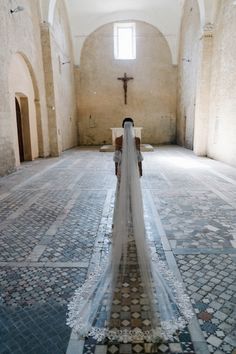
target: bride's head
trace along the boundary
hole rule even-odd
[[[124,128],[124,124],[127,122],[131,122],[134,127],[134,122],[132,118],[131,117],[127,117],[123,120],[122,125],[123,129]]]

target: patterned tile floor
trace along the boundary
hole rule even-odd
[[[149,343],[97,343],[90,339],[78,343],[74,351],[70,350],[70,330],[65,324],[67,304],[74,291],[85,279],[88,271],[94,268],[101,258],[111,233],[112,214],[116,179],[113,174],[114,170],[111,153],[99,153],[97,149],[75,149],[65,152],[62,157],[51,159],[39,159],[33,162],[24,163],[15,173],[0,179],[0,354],[67,354],[144,353],[164,353],[235,354],[236,342],[234,329],[235,309],[236,211],[236,169],[216,161],[194,156],[191,151],[175,146],[163,146],[150,153],[144,153],[144,175],[142,182],[147,232],[153,235],[157,251],[161,257],[166,257],[173,271],[182,278],[193,303],[196,319],[193,325],[181,332],[173,342],[163,343],[155,348]],[[143,305],[136,303],[120,309],[121,304],[115,304],[115,317],[128,325],[145,321]],[[138,300],[145,300],[138,291],[134,293]]]
[[[194,307],[198,317],[201,329],[207,342],[210,353],[231,353],[236,346],[236,334],[234,330],[236,327],[236,314],[235,310],[236,296],[236,278],[235,259],[230,255],[226,255],[222,254],[217,256],[206,254],[200,255],[177,255],[177,262],[187,288],[189,295],[195,300]]]
[[[123,267],[120,271],[117,282],[111,310],[111,315],[109,321],[109,328],[116,331],[123,330],[133,330],[139,328],[144,332],[151,329],[150,314],[150,308],[146,293],[141,282],[141,278],[140,271],[137,260],[137,256],[135,244],[133,237],[131,236],[128,243],[128,264],[124,274]],[[187,328],[185,328],[174,337],[172,341],[168,343],[163,341],[160,339],[159,343],[149,343],[142,340],[137,340],[132,343],[125,343],[112,342],[103,344],[103,352],[112,353],[152,353],[158,350],[164,353],[171,353],[175,352],[188,353],[194,353],[193,347],[189,332]],[[98,344],[89,338],[87,341],[86,339],[83,353],[96,353],[96,348],[102,347],[102,345]]]

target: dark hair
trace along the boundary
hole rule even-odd
[[[132,118],[130,117],[126,117],[123,121],[122,123],[122,127],[124,127],[124,124],[127,122],[131,122],[134,127],[134,123]]]

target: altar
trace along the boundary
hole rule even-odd
[[[115,149],[115,142],[116,138],[122,136],[123,134],[124,129],[121,127],[117,128],[110,128],[112,133],[112,145],[104,145],[100,147],[100,152],[113,152]],[[149,151],[154,151],[152,145],[148,144],[142,144],[142,142],[140,147],[142,152]],[[134,127],[134,132],[136,137],[140,138],[140,142],[141,140],[141,134],[143,127]]]
[[[118,128],[110,128],[112,131],[112,145],[115,146],[115,142],[116,138],[122,136],[123,134],[124,129],[120,127]],[[141,130],[144,128],[140,127],[134,127],[134,132],[136,137],[140,138],[140,142],[141,140]]]

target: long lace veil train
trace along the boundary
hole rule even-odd
[[[68,306],[69,310],[67,324],[81,336],[91,336],[98,340],[102,340],[106,337],[112,340],[126,342],[138,339],[155,342],[161,338],[170,339],[177,330],[185,327],[193,315],[191,303],[183,288],[182,284],[176,280],[164,261],[159,259],[155,251],[151,246],[145,232],[144,216],[141,189],[138,168],[137,153],[133,128],[131,122],[126,122],[124,128],[121,168],[121,176],[118,186],[114,219],[114,225],[111,250],[94,273],[90,274],[85,282],[75,293],[74,297]],[[129,261],[128,246],[131,238],[134,240],[137,252],[137,256],[141,277],[142,285],[147,297],[150,309],[149,314],[151,329],[147,331],[137,328],[132,330],[122,329],[116,330],[109,327],[109,322],[114,294],[119,273],[127,274]]]

